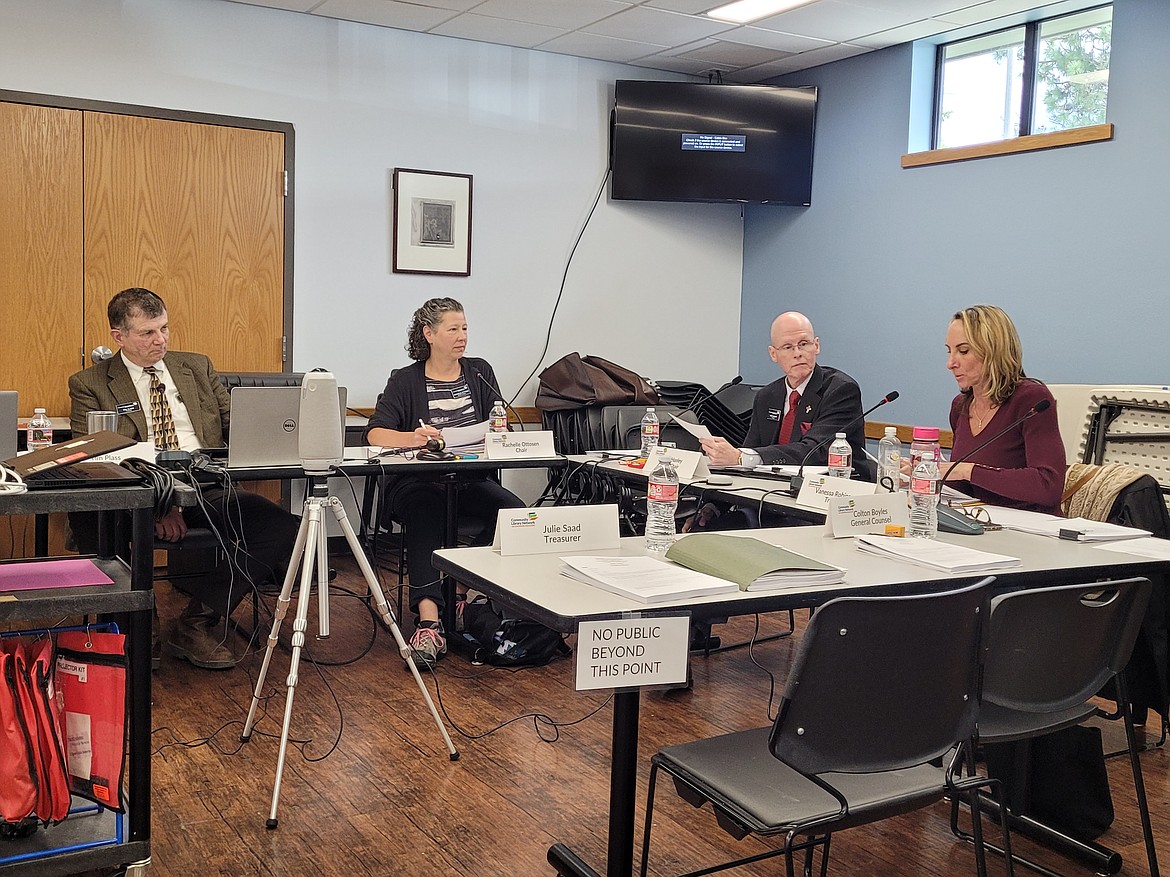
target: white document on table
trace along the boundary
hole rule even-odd
[[[712,576],[649,556],[562,556],[562,574],[574,579],[642,603],[654,603],[735,592],[739,590],[734,582]]]
[[[893,558],[951,573],[965,573],[987,571],[1018,566],[1022,563],[1019,558],[964,547],[933,539],[888,537],[879,535],[865,535],[856,537],[856,547],[865,552]]]
[[[1137,539],[1151,535],[1149,531],[1081,518],[1065,518],[1038,512],[990,506],[986,508],[992,522],[1008,529],[1056,538],[1060,538],[1063,531],[1066,538],[1087,542],[1099,542]]]

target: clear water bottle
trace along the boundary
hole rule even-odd
[[[640,456],[647,459],[657,446],[659,442],[659,420],[653,407],[648,407],[644,416],[641,421],[640,435],[641,439]]]
[[[645,530],[645,544],[648,551],[662,553],[669,549],[675,540],[676,532],[675,516],[679,490],[679,479],[671,460],[665,458],[651,474],[649,479],[647,499],[647,518]]]
[[[879,490],[888,490],[895,493],[900,489],[901,477],[900,468],[901,464],[902,446],[897,436],[896,427],[886,426],[884,435],[878,444],[878,478]]]
[[[501,400],[495,400],[489,416],[489,431],[495,433],[502,433],[508,431],[508,426],[507,413],[504,405]]]
[[[27,421],[27,450],[32,451],[49,446],[53,443],[52,426],[44,408],[35,408],[33,417]]]
[[[942,459],[939,441],[939,429],[935,427],[917,427],[913,428],[913,438],[910,450],[910,469],[912,473],[921,461],[923,451],[932,450],[937,464]]]
[[[836,477],[849,478],[852,471],[852,449],[846,438],[846,433],[838,432],[828,449],[828,475]]]
[[[909,533],[910,537],[934,539],[937,534],[937,507],[939,500],[941,484],[939,469],[932,450],[927,450],[922,453],[921,461],[912,473],[910,487],[910,522]]]

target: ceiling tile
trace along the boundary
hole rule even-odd
[[[739,43],[777,50],[784,53],[797,53],[832,44],[831,41],[811,38],[752,26],[744,26],[719,35],[720,40]]]
[[[832,0],[821,0],[819,2],[807,5],[755,22],[755,26],[837,42],[849,40],[906,23],[906,19],[894,13]]]
[[[615,0],[557,0],[553,2],[546,0],[484,0],[474,8],[474,14],[574,30],[630,8],[631,3]]]
[[[312,10],[312,14],[327,17],[417,31],[425,31],[459,14],[454,11],[389,0],[326,0]]]
[[[585,32],[627,39],[638,39],[650,36],[657,42],[670,45],[691,41],[732,29],[734,25],[709,19],[641,7],[632,8],[583,28]]]
[[[540,49],[579,57],[618,62],[626,62],[661,52],[666,46],[659,44],[618,39],[578,31],[554,39],[540,45]]]
[[[776,57],[776,51],[733,43],[716,41],[711,45],[695,49],[677,57],[707,62],[712,67],[723,65],[738,68],[764,63]]]
[[[988,2],[979,3],[942,15],[934,16],[960,24],[979,24],[991,21],[1001,17],[1029,11],[1039,5],[1044,5],[1036,0],[988,0]]]
[[[799,56],[789,56],[789,57],[768,62],[764,64],[729,71],[723,75],[725,79],[732,82],[750,84],[759,83],[804,69],[808,65],[799,60]]]
[[[879,32],[874,34],[853,39],[851,43],[873,49],[883,48],[933,36],[952,30],[957,25],[936,19],[926,19],[921,21]]]
[[[230,2],[240,3],[244,5],[250,5],[281,9],[296,12],[308,12],[314,7],[320,4],[322,0],[230,0]]]
[[[698,75],[705,74],[718,65],[714,65],[708,61],[673,56],[659,55],[654,55],[628,62],[630,65],[687,74]],[[727,67],[719,68],[726,73]]]
[[[512,21],[465,13],[427,31],[434,34],[488,42],[524,48],[531,48],[565,33],[565,29],[517,21]]]
[[[650,7],[688,14],[700,14],[724,4],[727,0],[646,0],[643,5]]]
[[[796,57],[804,62],[801,67],[806,68],[829,63],[869,52],[871,50],[865,47],[846,43],[842,43],[831,46],[817,49],[802,53]]]

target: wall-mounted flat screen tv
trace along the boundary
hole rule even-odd
[[[616,82],[611,131],[611,199],[620,200],[720,202],[753,202],[805,206],[810,205],[817,88],[621,80]]]

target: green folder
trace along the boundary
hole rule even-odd
[[[678,539],[665,555],[667,559],[682,566],[734,582],[743,591],[778,589],[813,584],[833,584],[844,580],[845,570],[755,538],[716,533],[697,533]]]

